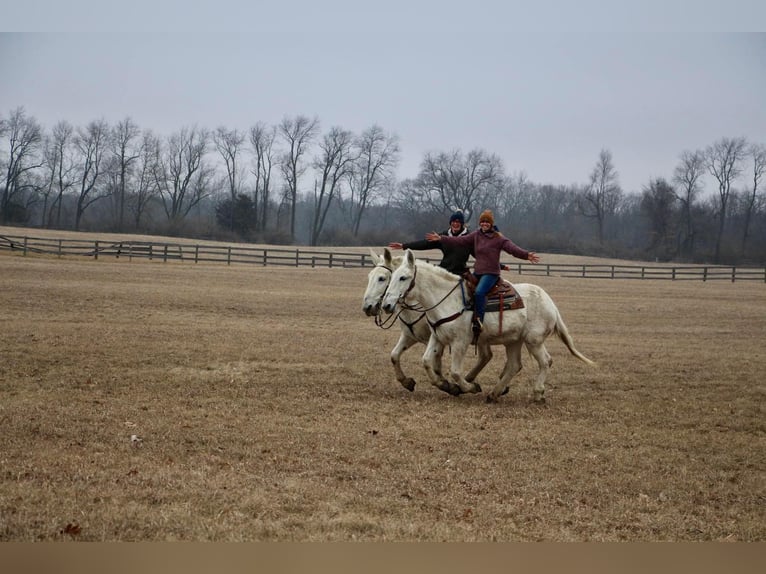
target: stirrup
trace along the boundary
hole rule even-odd
[[[480,335],[482,331],[482,322],[478,319],[472,319],[472,328],[473,336],[471,344],[476,345],[478,341]]]

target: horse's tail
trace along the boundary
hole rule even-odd
[[[589,365],[596,366],[596,363],[584,355],[575,348],[573,340],[563,319],[557,308],[556,310],[556,322],[554,330],[558,337],[566,346],[572,355]]]

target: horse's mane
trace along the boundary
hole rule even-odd
[[[459,276],[437,265],[432,264],[424,260],[419,259],[415,259],[415,265],[422,267],[428,267],[433,273],[442,278],[448,280],[452,281],[456,281],[460,279]]]

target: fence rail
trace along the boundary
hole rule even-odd
[[[316,251],[303,249],[265,248],[231,245],[167,243],[125,240],[115,241],[40,238],[21,236],[0,235],[0,251],[10,251],[24,255],[31,254],[53,255],[58,257],[81,256],[96,259],[107,257],[161,261],[215,262],[229,264],[242,263],[247,264],[289,266],[360,268],[371,267],[373,263],[369,254]],[[706,265],[698,266],[689,265],[667,266],[545,263],[533,265],[516,261],[506,262],[518,275],[570,277],[593,279],[693,280],[710,281],[716,280],[739,281],[761,281],[766,283],[766,267],[741,267]],[[434,264],[439,260],[427,259]]]

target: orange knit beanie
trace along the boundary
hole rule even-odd
[[[493,214],[491,210],[487,209],[480,214],[479,221],[480,223],[485,221],[490,223],[490,225],[494,225],[494,218]]]

